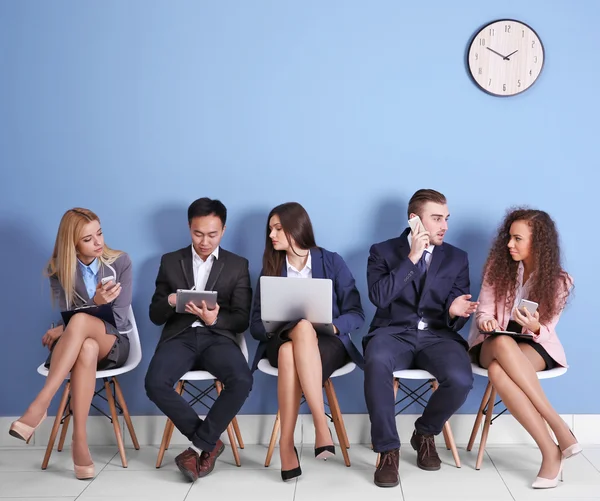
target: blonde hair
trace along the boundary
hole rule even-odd
[[[96,214],[86,208],[74,208],[67,211],[63,216],[60,222],[53,253],[46,270],[47,276],[56,276],[65,293],[66,302],[68,308],[72,306],[76,295],[81,299],[75,290],[77,267],[77,255],[76,246],[80,238],[85,225],[94,221],[101,222]],[[124,251],[114,250],[104,245],[102,254],[99,259],[101,264],[111,265]]]

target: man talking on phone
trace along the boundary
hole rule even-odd
[[[192,203],[188,210],[188,221],[192,245],[162,256],[156,283],[156,289],[150,304],[150,320],[157,325],[164,325],[161,337],[146,374],[145,385],[147,395],[193,445],[175,459],[178,468],[191,482],[207,475],[214,469],[216,459],[225,450],[220,436],[238,412],[249,395],[253,380],[248,364],[236,341],[236,335],[248,329],[252,294],[247,260],[220,247],[220,243],[224,233],[227,213],[225,206],[218,200],[200,198]],[[205,419],[201,420],[197,413],[181,395],[175,391],[174,386],[184,374],[191,370],[207,370],[223,384],[223,390],[210,409]],[[185,306],[185,312],[177,313],[176,306],[178,290],[217,291],[217,305],[210,310],[204,300],[198,305],[190,301]]]
[[[374,483],[381,487],[393,487],[399,484],[398,470],[400,441],[396,427],[393,371],[416,368],[428,371],[438,380],[439,387],[431,396],[422,416],[417,419],[410,443],[417,452],[417,465],[423,470],[440,470],[441,463],[435,447],[434,436],[440,433],[445,423],[465,401],[473,382],[467,343],[458,333],[479,304],[471,301],[468,259],[465,252],[443,241],[448,225],[449,213],[445,196],[435,190],[421,189],[413,195],[407,208],[410,226],[398,237],[372,246],[368,260],[367,277],[370,300],[377,308],[368,333],[363,340],[365,355],[365,395],[371,422],[371,434],[374,451],[382,454],[374,476]]]

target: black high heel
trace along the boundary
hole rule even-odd
[[[300,476],[302,472],[300,465],[298,454],[296,447],[294,447],[294,451],[296,455],[298,462],[299,466],[296,468],[289,470],[281,470],[281,477],[283,481],[288,481]]]
[[[315,447],[314,452],[315,454],[315,458],[325,460],[335,455],[335,446],[333,445],[329,445],[327,446],[319,447]],[[332,437],[332,433],[330,429],[330,434]]]

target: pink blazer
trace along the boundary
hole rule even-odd
[[[506,328],[511,317],[513,308],[507,308],[504,300],[496,303],[492,286],[488,285],[485,279],[479,297],[480,303],[470,327],[468,342],[470,348],[484,341],[485,335],[479,332],[479,323],[486,320],[496,319],[500,325],[502,329]],[[540,331],[537,335],[530,331],[524,331],[534,336],[534,341],[541,344],[550,356],[559,364],[564,367],[568,367],[564,350],[560,342],[555,329],[560,317],[560,313],[545,324],[541,324]],[[518,275],[519,285],[517,289],[516,301],[520,301],[521,297],[527,299],[527,282],[524,287],[522,283],[523,273],[523,265],[520,263]],[[573,283],[573,279],[568,275],[568,280],[571,288]],[[570,291],[566,290],[565,295]]]

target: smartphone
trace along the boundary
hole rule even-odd
[[[518,308],[519,310],[523,310],[525,309],[532,315],[535,313],[539,305],[535,302],[524,299],[521,299],[519,303]]]
[[[111,276],[103,277],[101,280],[101,285],[103,285],[103,286],[110,282],[115,280],[115,278],[112,274]]]
[[[424,227],[418,215],[415,215],[414,217],[408,220],[408,223],[410,227],[413,234],[416,234],[423,231]]]

